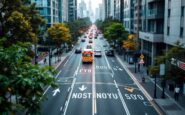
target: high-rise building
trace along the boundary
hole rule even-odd
[[[139,36],[141,48],[141,52],[145,55],[145,64],[148,65],[154,64],[154,57],[161,54],[163,50],[164,48],[165,50],[165,44],[163,43],[164,39],[164,31],[163,33],[164,25],[164,1],[166,0],[142,0],[141,5],[141,23],[138,23],[142,25],[141,26],[139,25],[141,27],[139,32]]]
[[[68,22],[68,0],[62,0],[62,22]]]
[[[99,18],[100,20],[104,20],[104,15],[103,4],[99,4]]]
[[[36,7],[40,14],[46,21],[48,27],[53,24],[58,22],[61,21],[61,17],[59,16],[62,16],[62,11],[59,11],[62,9],[62,5],[61,7],[62,3],[61,0],[31,0],[31,3],[36,3]]]
[[[120,20],[120,15],[121,11],[120,13],[121,10],[121,6],[120,8],[121,4],[120,0],[114,0],[114,14],[113,18],[119,20]]]
[[[111,9],[112,11],[111,6],[111,0],[104,0],[103,3],[104,1],[104,6],[105,10],[104,8],[105,12],[105,18],[113,17],[111,14]],[[114,9],[113,8],[113,10],[114,10]]]
[[[82,18],[87,17],[87,15],[86,10],[87,12],[86,3],[83,1],[85,0],[83,0],[79,3],[78,12],[78,16],[76,17]]]
[[[168,45],[174,45],[175,42],[177,42],[177,40],[181,42],[181,43],[185,43],[185,33],[184,35],[185,29],[185,17],[184,19],[185,13],[185,0],[165,0],[165,14],[164,23],[165,21],[164,26],[164,43],[166,43]]]
[[[72,21],[77,19],[77,0],[68,0],[68,21]]]
[[[133,1],[135,0],[124,0],[124,20],[123,18],[124,22],[124,24],[123,22],[126,31],[128,31],[130,33],[134,33],[134,2]]]
[[[98,6],[95,10],[95,20],[100,19],[99,14],[99,10],[100,10]]]

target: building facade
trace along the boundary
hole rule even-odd
[[[68,0],[68,21],[72,21],[77,19],[77,0]]]
[[[164,39],[164,4],[165,0],[142,0],[141,3],[141,23],[140,21],[141,27],[139,33],[139,37],[141,45],[141,52],[145,55],[145,59],[146,65],[153,65],[154,63],[154,58],[158,55],[162,54],[162,52],[165,48]]]
[[[120,20],[120,15],[121,11],[120,13],[121,9],[121,4],[120,0],[114,0],[114,13],[113,18],[119,20]]]
[[[76,17],[81,18],[87,17],[87,11],[86,2],[85,4],[84,0],[83,0],[79,3],[78,7],[79,5],[78,9],[77,13],[78,11],[78,16]]]
[[[184,33],[185,29],[185,19],[184,17],[185,13],[184,15],[185,9],[185,0],[165,0],[165,16],[164,21],[165,19],[164,28],[164,43],[166,43],[168,45],[174,45],[175,42],[180,41],[181,43],[185,43],[185,37]]]
[[[130,33],[134,33],[134,0],[124,0],[124,24],[123,22],[126,31],[128,31]]]
[[[62,22],[68,22],[68,0],[62,0]]]
[[[61,17],[60,18],[58,17],[63,15],[62,14],[62,10],[61,12],[62,6],[62,4],[61,0],[31,0],[31,3],[36,3],[36,7],[40,14],[46,21],[47,27],[51,26],[53,24],[61,21],[62,20]]]
[[[99,4],[99,18],[100,20],[104,20],[104,15],[103,4]]]

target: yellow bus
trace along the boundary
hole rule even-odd
[[[93,61],[93,53],[92,49],[84,49],[84,51],[82,53],[82,62],[84,63],[88,62],[92,63]]]

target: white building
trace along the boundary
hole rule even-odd
[[[185,17],[184,19],[185,13],[184,15],[185,11],[185,0],[165,0],[165,12],[164,35],[164,43],[165,43],[169,45],[174,45],[174,44],[177,40],[181,42],[181,43],[185,43],[185,33],[184,35],[185,27]]]

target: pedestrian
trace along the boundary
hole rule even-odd
[[[47,59],[45,57],[44,62],[45,65],[47,60]]]
[[[138,72],[140,72],[140,64],[138,62]]]
[[[174,97],[176,101],[178,101],[180,89],[177,85],[174,90]]]

